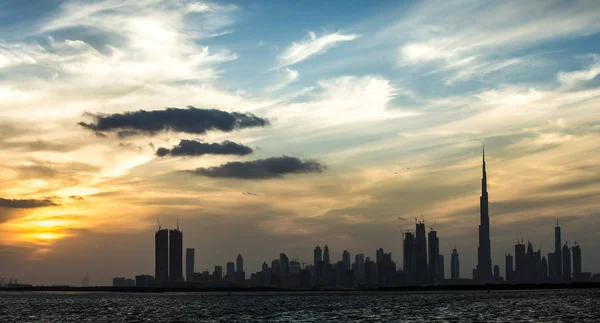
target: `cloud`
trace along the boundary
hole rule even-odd
[[[278,57],[279,64],[281,67],[295,64],[305,60],[312,56],[325,53],[339,42],[352,41],[360,36],[356,34],[343,34],[339,32],[327,34],[317,38],[314,32],[309,32],[309,39],[299,42],[293,42],[291,46],[285,49]]]
[[[600,55],[592,55],[593,61],[594,59],[594,64],[591,64],[587,69],[583,70],[568,72],[560,72],[557,76],[558,81],[563,84],[567,86],[571,86],[588,81],[592,80],[597,77],[600,73]]]
[[[182,139],[178,145],[170,149],[160,147],[156,152],[156,156],[163,157],[167,155],[174,156],[201,156],[206,154],[221,155],[235,155],[244,156],[253,152],[252,148],[230,141],[225,141],[221,143],[206,143],[193,140],[188,140]]]
[[[118,136],[122,138],[134,135],[147,134],[155,134],[160,131],[172,131],[199,134],[204,134],[209,131],[218,131],[229,132],[239,129],[255,127],[263,127],[269,124],[269,121],[256,116],[250,113],[227,112],[214,109],[199,109],[191,106],[186,109],[172,108],[151,111],[141,110],[133,112],[118,113],[109,115],[95,115],[95,123],[91,123],[79,122],[82,127],[98,132],[109,131],[117,131]]]
[[[326,167],[319,162],[311,159],[301,159],[284,155],[281,157],[274,157],[252,161],[244,162],[229,162],[220,166],[205,168],[198,168],[190,172],[197,175],[221,178],[254,179],[262,179],[279,178],[287,174],[310,173],[321,173]]]
[[[281,76],[277,84],[270,89],[272,91],[277,91],[298,80],[299,78],[299,72],[296,70],[291,69],[286,67],[280,71],[284,74],[282,78]]]
[[[17,208],[22,209],[35,208],[53,206],[57,206],[60,204],[57,204],[50,199],[34,200],[36,199],[8,199],[0,198],[0,208]]]
[[[69,195],[69,199],[80,201],[86,200],[83,197],[75,195],[71,195],[70,197]]]

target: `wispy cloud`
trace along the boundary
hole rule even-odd
[[[353,41],[360,36],[356,34],[344,34],[340,32],[325,34],[323,36],[317,37],[314,32],[309,32],[308,39],[298,42],[294,42],[279,55],[278,58],[279,66],[282,67],[295,64],[305,60],[313,56],[325,53],[339,42]]]
[[[589,81],[597,77],[600,73],[600,55],[590,55],[594,63],[590,65],[587,69],[569,72],[560,72],[557,76],[558,81],[563,84],[567,86],[574,86],[584,82]]]

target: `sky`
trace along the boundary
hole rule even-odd
[[[414,229],[415,218],[424,219],[428,230],[435,228],[449,269],[450,252],[455,245],[461,257],[461,277],[469,277],[476,264],[482,145],[485,141],[489,188],[492,260],[504,270],[504,253],[513,253],[518,235],[546,254],[552,251],[554,226],[559,218],[563,240],[581,245],[584,271],[600,272],[600,259],[593,256],[600,246],[600,78],[600,2],[596,1],[284,1],[102,0],[9,0],[0,2],[0,277],[14,277],[31,284],[79,284],[87,271],[94,285],[109,285],[112,277],[154,274],[154,235],[159,221],[163,228],[182,228],[185,248],[196,248],[196,270],[211,269],[243,255],[247,272],[258,271],[262,262],[278,258],[280,252],[309,264],[314,246],[328,244],[333,260],[341,259],[342,250],[373,257],[377,248],[389,251],[401,268],[401,232]]]

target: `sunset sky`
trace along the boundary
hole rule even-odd
[[[154,235],[158,218],[163,227],[174,228],[178,218],[184,237],[184,248],[196,247],[196,271],[233,261],[239,252],[244,256],[247,275],[283,253],[311,264],[313,246],[328,244],[336,262],[344,249],[374,257],[376,248],[385,248],[402,267],[401,232],[413,229],[416,216],[438,231],[441,252],[446,258],[447,277],[452,246],[460,251],[461,276],[469,278],[476,263],[482,145],[484,141],[488,171],[493,263],[504,269],[504,253],[513,253],[518,234],[545,255],[553,250],[553,227],[559,217],[564,241],[581,244],[584,271],[600,272],[600,238],[600,1],[279,1],[105,0],[101,1],[7,0],[0,2],[0,277],[14,277],[31,284],[79,284],[85,272],[90,272],[92,285],[109,285],[112,277],[154,272]]]

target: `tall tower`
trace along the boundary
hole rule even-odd
[[[416,269],[415,246],[415,238],[413,232],[404,232],[403,257],[403,269],[407,276],[408,285],[412,285],[415,280]]]
[[[193,281],[194,270],[195,256],[195,249],[193,248],[187,248],[186,251],[186,281]]]
[[[169,230],[169,280],[174,281],[183,281],[183,233],[178,228],[173,230]]]
[[[330,259],[329,248],[327,244],[324,246],[323,261],[326,263],[330,263]]]
[[[460,272],[459,255],[457,251],[456,247],[454,247],[451,256],[451,279],[454,280],[459,280],[460,278]]]
[[[576,244],[576,245],[571,248],[572,252],[573,273],[573,277],[574,281],[577,281],[581,279],[582,267],[581,253],[581,249],[579,245]]]
[[[161,229],[159,226],[159,230],[155,234],[155,278],[157,283],[161,284],[167,282],[169,278],[169,229]]]
[[[557,223],[555,229],[555,240],[554,263],[554,281],[562,281],[563,277],[562,271],[563,267],[562,260],[563,260],[562,251],[561,234],[561,230],[557,218]]]
[[[482,181],[482,191],[480,199],[480,214],[479,239],[477,273],[477,277],[480,282],[492,281],[493,277],[492,270],[491,249],[490,230],[487,185],[487,179],[485,157],[485,151],[483,147]]]
[[[422,222],[418,222],[416,225],[415,252],[415,275],[416,273],[415,282],[418,285],[426,285],[427,283],[428,272],[427,257],[427,239],[425,231],[425,224]]]
[[[242,254],[238,254],[238,255],[236,259],[236,271],[238,272],[242,272],[244,271],[243,266],[243,259],[241,255]]]
[[[344,269],[345,271],[349,271],[351,267],[350,253],[346,250],[343,250],[342,259],[342,261],[344,265]]]
[[[439,254],[439,239],[437,236],[437,232],[432,229],[428,234],[428,240],[429,254],[428,252],[429,260],[429,283],[434,285],[437,281],[438,271],[439,270],[438,266]]]
[[[563,247],[562,252],[562,263],[563,267],[562,270],[563,278],[563,282],[570,282],[571,280],[571,251],[569,247],[565,244]]]

